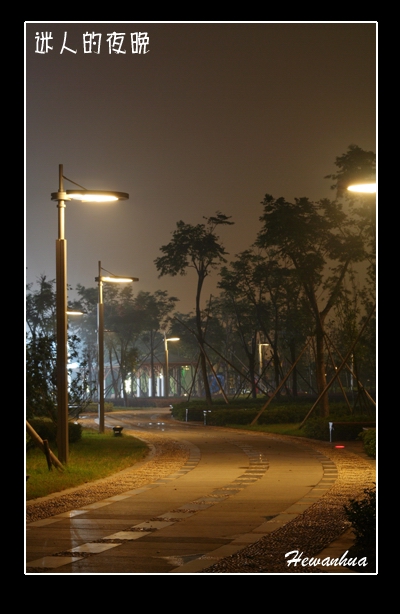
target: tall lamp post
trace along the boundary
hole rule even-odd
[[[104,313],[103,290],[103,282],[118,283],[130,283],[135,281],[139,281],[139,279],[134,277],[106,276],[102,276],[101,260],[98,263],[98,275],[95,279],[98,283],[98,301],[97,324],[98,352],[98,406],[99,432],[104,433],[105,424],[104,423],[105,406],[104,391]]]
[[[173,342],[181,340],[179,339],[181,338],[175,337],[167,338],[164,332],[164,336],[165,358],[165,378],[164,393],[165,397],[169,397],[169,366],[168,345],[169,340]]]
[[[68,373],[67,366],[68,362],[67,327],[67,243],[65,237],[65,201],[78,200],[85,202],[108,202],[129,199],[129,194],[120,192],[107,192],[87,190],[67,178],[63,174],[63,165],[59,165],[59,187],[57,192],[51,194],[51,200],[57,201],[58,215],[58,237],[56,241],[56,330],[57,350],[56,361],[57,383],[57,434],[58,456],[61,463],[67,463],[69,454],[68,437]],[[78,186],[81,190],[64,190],[64,179]]]

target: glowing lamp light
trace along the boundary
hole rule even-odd
[[[342,449],[346,447],[343,445],[335,445],[334,447],[338,449]]]
[[[111,191],[87,190],[67,190],[63,192],[52,193],[52,200],[58,200],[61,198],[65,200],[77,200],[83,202],[94,202],[98,203],[107,202],[112,202],[122,200],[126,200],[130,197],[127,193]]]
[[[365,183],[363,184],[356,184],[348,186],[347,189],[352,192],[369,193],[376,193],[377,187],[376,183]]]
[[[103,282],[120,283],[129,283],[135,281],[139,281],[139,279],[138,278],[130,277],[113,277],[101,276],[100,280]],[[99,278],[95,278],[96,282]]]
[[[72,194],[70,197],[73,200],[79,200],[82,202],[110,202],[118,200],[119,199],[115,196],[107,196],[103,194],[98,196],[91,194],[85,196],[85,195]]]

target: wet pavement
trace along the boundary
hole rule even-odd
[[[375,477],[375,462],[364,454],[360,442],[347,442],[344,449],[336,449],[332,444],[245,431],[174,422],[168,415],[151,410],[146,414],[137,412],[106,415],[106,427],[124,423],[124,433],[148,439],[155,451],[149,459],[128,471],[133,487],[79,506],[28,523],[26,534],[26,573],[77,574],[131,574],[262,573],[300,573],[298,568],[288,569],[285,555],[296,541],[292,536],[275,551],[267,546],[266,571],[260,563],[256,568],[246,565],[246,549],[260,547],[274,536],[308,518],[320,519],[313,528],[316,538],[307,541],[311,556],[347,549],[353,538],[341,512],[343,501],[373,484]],[[156,453],[168,441],[171,455],[171,441],[181,452],[170,474],[164,468],[170,456]],[[312,573],[351,573],[355,571],[337,567],[313,569]],[[111,486],[119,481],[118,475],[107,481]],[[151,469],[159,464],[161,475]],[[318,508],[321,504],[325,510],[318,517]],[[135,475],[142,478],[135,488]]]

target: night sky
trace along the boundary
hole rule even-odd
[[[334,159],[345,152],[351,143],[376,152],[376,56],[377,24],[373,22],[244,23],[88,22],[25,22],[26,75],[25,262],[27,283],[34,282],[44,273],[48,279],[55,279],[55,241],[57,237],[57,205],[49,196],[58,190],[59,164],[63,164],[65,176],[86,188],[129,192],[130,200],[112,205],[66,203],[66,238],[68,242],[68,281],[74,289],[77,284],[95,288],[99,262],[110,273],[138,277],[134,291],[166,290],[180,299],[176,309],[186,313],[194,308],[195,275],[159,278],[154,261],[161,253],[159,248],[170,240],[178,219],[194,225],[218,211],[230,216],[235,225],[220,228],[220,237],[231,258],[252,245],[260,228],[261,203],[266,193],[292,200],[303,195],[315,200],[335,196],[325,175],[335,172]],[[131,33],[148,33],[147,53],[132,53]],[[204,301],[216,292],[216,273],[205,282]],[[84,34],[87,42],[97,42],[101,33],[100,53],[84,53]],[[48,53],[36,53],[45,49],[43,34],[52,34]],[[126,34],[120,47],[118,37],[110,37],[111,53],[107,37],[111,34]],[[65,182],[65,190],[75,185]]]

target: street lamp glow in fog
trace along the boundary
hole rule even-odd
[[[94,202],[98,203],[107,202],[112,202],[120,200],[124,200],[128,199],[128,194],[120,192],[112,192],[90,191],[86,190],[76,191],[67,190],[66,192],[69,198],[73,200],[78,200],[82,202]]]
[[[125,277],[105,276],[101,276],[101,281],[103,282],[118,283],[129,283],[134,281],[138,281],[138,278],[130,277]]]
[[[76,200],[82,202],[88,202],[103,203],[114,202],[120,200],[126,200],[130,197],[127,193],[111,191],[88,190],[84,189],[82,190],[67,190],[62,193],[64,197],[63,200]],[[60,198],[61,190],[51,194],[52,200],[59,200]],[[64,175],[63,179],[67,179]]]
[[[349,191],[361,193],[376,193],[377,187],[376,183],[364,183],[362,184],[356,184],[348,186],[347,188]]]

